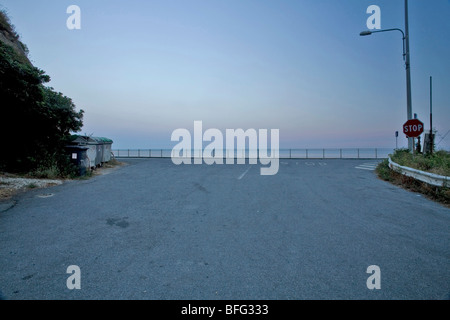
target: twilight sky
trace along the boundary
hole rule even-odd
[[[400,32],[387,32],[360,38],[359,33],[367,29],[366,22],[370,15],[365,12],[369,5],[378,5],[381,9],[381,29],[404,28],[404,0],[396,0],[105,0],[0,0],[0,8],[6,9],[22,40],[29,48],[32,62],[52,77],[50,86],[72,98],[78,109],[85,110],[83,133],[114,139],[113,148],[172,148],[176,143],[170,141],[172,130],[184,127],[192,132],[194,120],[203,120],[203,128],[234,129],[279,129],[281,148],[395,147],[394,131],[400,131],[399,146],[407,146],[407,141],[402,132],[402,125],[406,120],[406,76],[402,54],[402,40]],[[413,112],[425,123],[425,129],[429,131],[429,77],[433,76],[433,126],[437,131],[436,143],[450,130],[450,0],[410,0],[409,5]],[[81,8],[81,30],[70,30],[66,27],[67,7],[73,4]],[[450,149],[450,133],[437,147]]]

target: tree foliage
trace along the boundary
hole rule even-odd
[[[82,126],[83,110],[77,112],[73,101],[61,93],[55,92],[53,88],[44,85],[50,81],[50,77],[42,70],[35,67],[20,55],[12,46],[0,41],[0,134],[1,144],[0,169],[11,171],[28,171],[44,166],[57,166],[61,168],[66,164],[64,152],[64,147],[71,132],[78,132]]]

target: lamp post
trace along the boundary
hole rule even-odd
[[[406,74],[407,103],[407,120],[412,120],[412,108],[411,85],[410,60],[409,37],[409,30],[408,7],[408,0],[405,0],[405,33],[402,29],[397,28],[378,30],[370,30],[361,32],[359,36],[366,36],[370,35],[374,33],[382,32],[395,31],[401,31],[403,38],[403,58],[405,62]],[[414,143],[412,138],[408,138],[408,148],[412,153],[414,149]]]
[[[433,141],[434,143],[432,128],[432,78],[430,75],[430,133],[429,137],[430,149],[430,154],[433,154]]]

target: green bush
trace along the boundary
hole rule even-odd
[[[30,173],[29,175],[34,178],[43,179],[55,179],[60,177],[60,173],[57,167],[56,166],[46,167],[40,166],[40,167]]]
[[[71,99],[45,85],[51,78],[43,71],[33,66],[24,55],[15,50],[12,46],[0,40],[0,117],[1,121],[0,130],[0,136],[4,138],[2,142],[2,148],[7,151],[0,158],[0,170],[18,173],[36,171],[41,174],[52,176],[56,170],[54,166],[62,173],[71,169],[65,166],[65,152],[64,148],[72,132],[77,132],[82,128],[83,109],[77,112]],[[0,30],[7,33],[16,38],[17,34],[4,11],[0,11]],[[24,44],[19,43],[23,49],[27,49]]]
[[[377,166],[376,171],[379,177],[384,180],[387,181],[391,181],[392,179],[391,174],[391,170],[389,167],[389,163],[388,159],[385,159]]]

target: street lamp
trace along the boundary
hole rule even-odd
[[[403,47],[403,59],[406,60],[405,44],[406,36],[405,38],[405,34],[402,29],[396,28],[392,28],[390,29],[376,30],[372,30],[362,31],[360,34],[360,36],[368,36],[373,34],[374,33],[384,32],[393,31],[398,31],[402,33]]]
[[[374,33],[382,32],[395,31],[401,31],[403,38],[403,58],[405,62],[406,73],[407,91],[407,120],[412,120],[412,109],[411,86],[410,63],[409,35],[408,6],[408,0],[405,0],[405,32],[398,28],[387,29],[381,30],[369,30],[361,32],[359,36],[368,36]],[[408,138],[408,149],[413,153],[414,144],[412,138]]]

